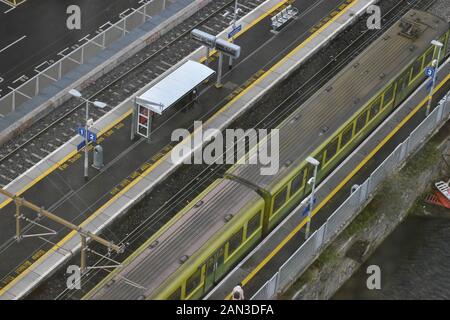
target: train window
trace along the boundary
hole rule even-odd
[[[422,69],[422,57],[419,57],[414,63],[412,68],[412,72],[410,82],[414,80],[420,73],[421,75]]]
[[[345,128],[342,134],[341,141],[341,148],[342,148],[349,143],[352,137],[353,129],[353,123],[352,123],[346,128]]]
[[[442,50],[441,55],[440,57],[441,59],[445,56],[444,52],[446,52],[445,50],[447,49],[446,42],[447,33],[445,33],[440,37],[439,42],[440,42],[444,44],[444,47],[442,48],[443,52]]]
[[[199,268],[187,279],[186,284],[186,290],[185,294],[187,298],[194,290],[198,288],[201,282],[201,268]]]
[[[370,111],[369,119],[372,119],[379,113],[381,104],[381,97],[379,97],[373,102],[371,106]]]
[[[243,228],[240,229],[240,230],[233,235],[231,237],[229,240],[228,253],[228,257],[232,255],[238,248],[241,244],[242,242]]]
[[[291,183],[291,195],[295,194],[297,192],[303,187],[304,175],[304,170],[300,170],[302,171],[294,177]]]
[[[286,186],[275,196],[274,200],[273,213],[277,212],[284,204],[286,202],[287,194],[287,186]]]
[[[215,266],[215,254],[214,254],[208,258],[206,265],[206,277],[207,277],[213,274]]]
[[[358,133],[365,127],[367,118],[367,112],[363,112],[363,113],[359,115],[356,121],[355,134]]]
[[[393,98],[394,87],[393,83],[385,92],[384,94],[383,107],[383,108],[387,106],[386,105],[390,103]]]
[[[247,232],[246,237],[247,239],[251,237],[261,225],[261,211],[257,211],[259,212],[253,216],[248,222],[247,227]]]
[[[180,287],[176,289],[173,293],[168,296],[167,300],[181,300],[181,287]]]
[[[397,85],[398,91],[398,92],[402,92],[404,89],[408,87],[411,70],[410,67],[408,70],[403,73],[398,82],[398,87]]]
[[[326,155],[324,161],[324,163],[328,163],[336,154],[338,149],[338,138],[335,138],[327,145],[326,150]]]
[[[428,66],[431,65],[432,59],[433,61],[434,47],[430,47],[427,51],[425,55],[424,62],[424,66]]]
[[[224,250],[225,252],[224,246],[217,251],[216,252],[216,260],[217,264],[216,268],[218,269],[223,265],[224,261]]]

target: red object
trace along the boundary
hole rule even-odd
[[[139,123],[144,125],[148,125],[148,118],[145,117],[141,115],[139,117]]]
[[[450,202],[443,194],[438,191],[436,191],[432,194],[428,194],[425,198],[425,202],[430,204],[439,206],[444,207],[450,209]]]
[[[443,207],[450,209],[450,202],[441,192],[437,191],[436,190],[435,194],[438,199],[438,200]]]

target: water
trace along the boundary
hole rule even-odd
[[[410,216],[383,242],[369,259],[344,285],[335,295],[332,299],[450,299],[450,210],[442,209],[435,217],[428,217]],[[381,270],[381,290],[369,290],[366,286],[367,276],[366,272],[368,265],[378,265]]]

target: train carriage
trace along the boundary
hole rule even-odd
[[[312,175],[313,168],[305,162],[308,155],[320,160],[318,179],[322,179],[328,174],[425,79],[424,70],[439,54],[430,41],[437,39],[445,44],[440,58],[448,55],[449,37],[449,23],[426,12],[411,10],[323,87],[318,91],[280,125],[280,168],[276,175],[261,175],[261,165],[234,165],[226,174],[224,179],[217,180],[125,261],[123,268],[116,269],[93,289],[85,298],[102,299],[196,299],[201,297],[259,241],[285,217],[288,212],[310,193],[307,181]]]
[[[266,207],[264,231],[266,233],[278,224],[280,220],[311,191],[307,182],[313,173],[313,167],[305,161],[308,156],[312,156],[320,162],[317,179],[321,180],[333,169],[388,115],[425,79],[424,69],[437,57],[438,53],[431,41],[437,38],[446,44],[448,39],[448,23],[428,13],[412,10],[392,27],[308,100],[278,127],[280,136],[279,157],[280,169],[276,175],[260,175],[261,166],[250,164],[235,165],[226,173],[226,177],[246,184],[263,194],[266,201]],[[443,47],[442,59],[447,48]]]
[[[119,269],[97,286],[99,292],[93,292],[84,298],[103,299],[198,299],[236,263],[243,253],[248,251],[261,239],[262,221],[264,201],[257,193],[250,189],[233,181],[222,179],[218,179],[210,186],[142,246],[139,254],[132,255],[124,262],[125,268],[118,273]],[[126,273],[123,278],[120,273]]]

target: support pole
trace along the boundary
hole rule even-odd
[[[434,60],[435,63],[434,68],[435,68],[432,81],[432,87],[431,87],[428,99],[428,101],[426,109],[426,116],[428,116],[430,112],[433,95],[435,87],[436,80],[437,78],[437,74],[439,66],[440,57],[441,53],[441,46],[439,46],[438,55],[437,60]]]
[[[84,274],[87,270],[86,256],[87,248],[87,244],[86,237],[82,235],[81,236],[81,251],[80,268],[81,274]]]
[[[0,194],[1,194],[13,200],[19,200],[23,206],[28,208],[36,212],[41,216],[43,216],[57,223],[77,232],[81,235],[87,237],[108,248],[113,250],[118,253],[122,253],[123,248],[108,241],[95,234],[60,217],[22,198],[17,197],[9,191],[0,188]]]
[[[314,168],[314,174],[312,184],[312,188],[310,198],[310,202],[309,206],[307,222],[305,234],[305,239],[306,241],[309,237],[310,231],[310,227],[312,215],[313,208],[315,196],[315,188],[317,176],[317,173],[318,165],[315,165]]]
[[[206,46],[206,53],[205,66],[209,66],[209,61],[210,51],[210,47]]]
[[[150,110],[148,110],[149,114],[148,123],[148,134],[147,143],[151,143],[151,138],[153,122],[154,112]]]
[[[217,81],[215,85],[216,88],[221,88],[222,86],[221,80],[222,74],[223,57],[223,53],[219,51],[218,73],[217,71]]]
[[[21,199],[16,197],[14,201],[15,201],[16,207],[15,220],[16,218],[16,239],[19,243],[22,238],[21,233],[21,221],[20,221],[22,217],[21,215],[20,208],[22,204],[21,203]]]
[[[137,127],[138,107],[136,101],[136,96],[133,100],[132,115],[131,132],[130,139],[133,140],[135,139],[137,128]]]
[[[84,162],[84,180],[87,181],[88,181],[89,177],[88,174],[89,160],[88,147],[89,143],[88,138],[88,132],[89,108],[89,101],[86,101],[86,112],[85,135],[85,143]]]

